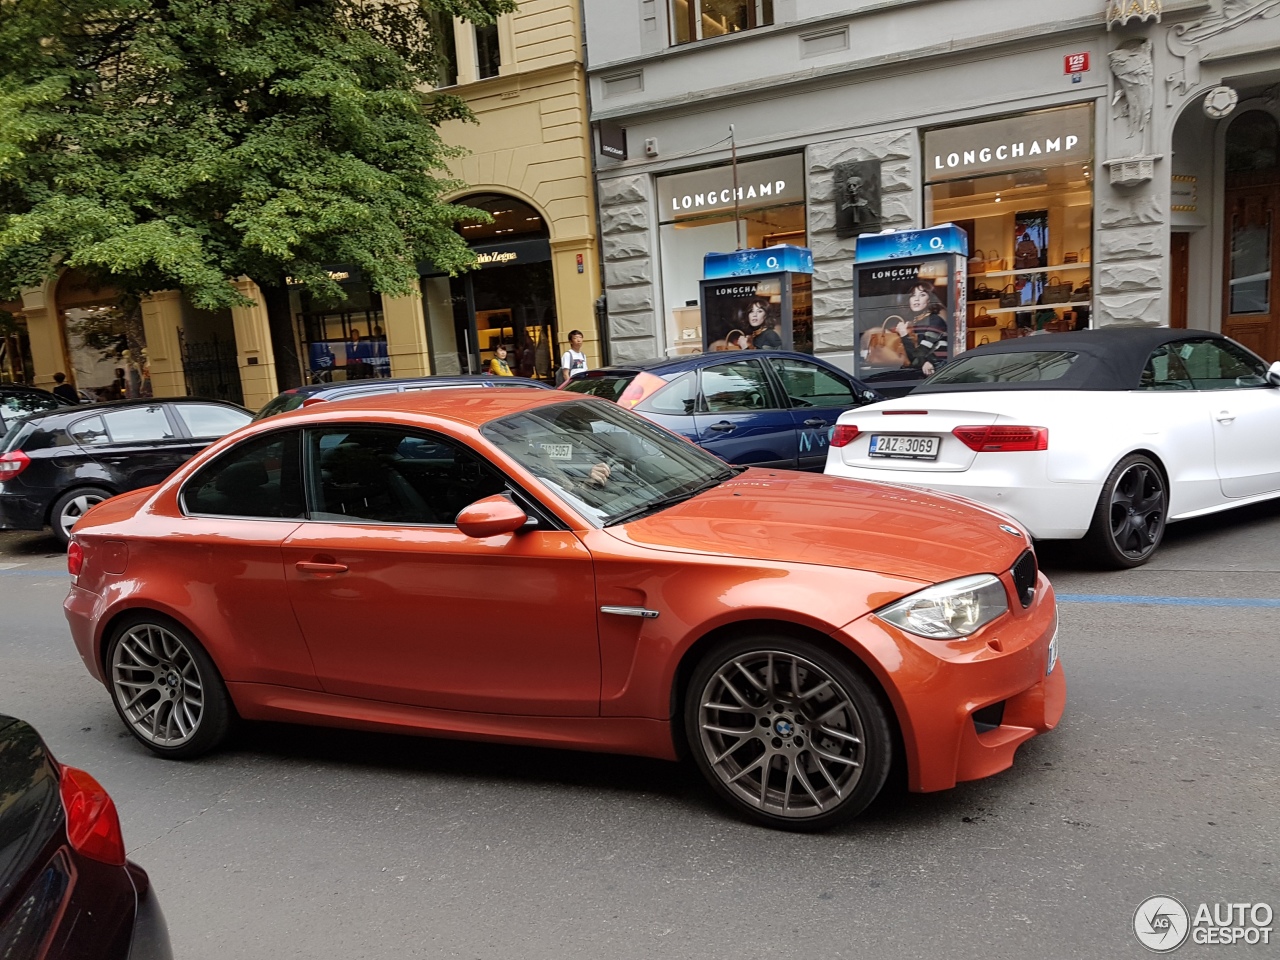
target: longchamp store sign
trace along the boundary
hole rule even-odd
[[[658,181],[660,220],[666,222],[685,217],[706,215],[731,211],[735,208],[769,206],[803,202],[805,198],[804,168],[802,156],[796,155],[741,162],[737,166],[737,186],[735,191],[733,168],[726,165],[690,172],[660,177]]]
[[[1089,161],[1092,157],[1093,110],[1089,103],[1069,107],[1027,114],[982,123],[926,131],[924,137],[927,182],[977,177],[1023,169]]]

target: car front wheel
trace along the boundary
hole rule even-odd
[[[115,707],[130,732],[157,755],[173,759],[186,759],[201,755],[220,744],[229,731],[234,713],[227,690],[212,660],[187,629],[167,618],[151,612],[129,616],[115,628],[107,649],[107,682]]]
[[[704,658],[692,676],[685,703],[685,729],[695,762],[713,789],[742,815],[773,828],[811,832],[831,827],[860,813],[879,793],[889,772],[893,752],[890,722],[879,697],[866,680],[843,661],[812,644],[782,635],[736,639],[717,647]]]
[[[1119,569],[1136,567],[1147,562],[1159,546],[1165,529],[1168,505],[1167,487],[1161,470],[1153,460],[1143,454],[1133,454],[1121,460],[1104,483],[1086,541],[1087,546],[1097,562],[1106,567]]]

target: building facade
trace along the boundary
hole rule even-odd
[[[704,253],[791,242],[813,248],[813,350],[852,369],[863,349],[852,322],[853,257],[858,233],[956,223],[969,235],[967,345],[1038,329],[1059,330],[1126,322],[1180,325],[1226,331],[1270,359],[1280,358],[1280,319],[1271,282],[1277,251],[1280,91],[1280,0],[747,0],[585,0],[593,120],[611,143],[625,141],[625,160],[608,148],[598,161],[598,196],[613,355],[629,359],[702,348],[697,284]]]

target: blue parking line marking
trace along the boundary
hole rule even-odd
[[[1123,595],[1063,594],[1057,594],[1057,600],[1061,603],[1084,603],[1107,604],[1221,607],[1250,608],[1280,608],[1280,599],[1260,598],[1179,597]]]

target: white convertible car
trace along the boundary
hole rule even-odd
[[[1026,337],[983,346],[956,359],[904,398],[869,405],[840,415],[831,440],[826,473],[917,486],[965,497],[1005,512],[1040,539],[1084,539],[1099,564],[1129,568],[1146,562],[1158,547],[1167,523],[1280,496],[1280,362],[1271,366],[1235,341],[1208,331],[1113,327],[1086,331]]]

